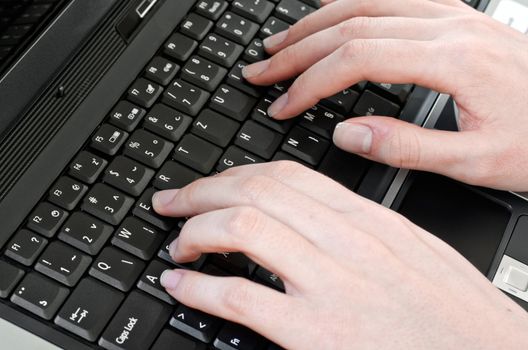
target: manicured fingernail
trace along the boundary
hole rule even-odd
[[[175,255],[178,245],[178,239],[176,238],[169,246],[168,250],[170,255],[173,256]]]
[[[169,289],[175,289],[181,279],[182,275],[181,271],[175,270],[166,270],[161,274],[160,279],[160,283],[164,288]]]
[[[160,208],[164,207],[170,203],[174,198],[178,191],[179,190],[165,190],[167,191],[162,191],[154,193],[152,200],[153,206],[156,208]]]
[[[268,109],[268,115],[273,118],[285,108],[288,102],[288,93],[286,93],[279,97]]]
[[[343,122],[336,126],[333,136],[334,143],[340,148],[351,152],[360,153],[369,153],[372,145],[372,130],[366,125]]]
[[[264,60],[244,67],[242,70],[242,74],[245,79],[249,79],[259,75],[263,73],[268,68],[270,64],[269,60]]]
[[[264,47],[268,49],[276,46],[283,42],[286,38],[288,34],[288,30],[283,31],[269,37],[265,38],[263,41]]]

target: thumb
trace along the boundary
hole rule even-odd
[[[425,129],[418,126],[389,117],[361,117],[347,120],[336,127],[334,134],[334,143],[343,150],[357,154],[369,159],[387,164],[394,167],[420,170],[434,172],[455,178],[467,182],[472,182],[474,176],[468,172],[468,168],[473,168],[487,148],[486,142],[480,136],[477,131],[454,132]]]

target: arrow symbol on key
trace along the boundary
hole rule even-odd
[[[203,322],[199,322],[199,326],[201,330],[202,329],[206,327],[208,325],[206,324],[201,323]]]

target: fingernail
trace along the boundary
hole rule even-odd
[[[175,289],[181,279],[182,275],[181,271],[175,270],[164,270],[160,277],[160,283],[164,288],[169,289]]]
[[[168,250],[171,257],[175,255],[178,245],[178,238],[176,238],[169,246]]]
[[[165,191],[155,192],[152,198],[152,203],[155,208],[160,208],[164,207],[170,203],[174,198],[178,191],[179,190],[167,190]]]
[[[285,108],[288,102],[288,93],[286,93],[279,97],[268,109],[268,115],[273,118]]]
[[[268,49],[278,45],[283,42],[286,38],[288,34],[288,30],[283,31],[269,37],[265,38],[263,41],[264,47]]]
[[[338,124],[337,123],[333,136],[334,143],[341,149],[357,153],[369,153],[372,145],[372,130],[366,125],[343,122]]]
[[[269,60],[264,60],[244,67],[242,70],[242,74],[245,79],[249,79],[259,75],[263,73],[268,68],[270,64]]]

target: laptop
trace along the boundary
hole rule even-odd
[[[291,121],[276,122],[267,116],[267,108],[292,82],[282,82],[266,88],[251,86],[241,76],[242,67],[266,57],[261,39],[285,29],[320,6],[317,0],[0,0],[0,267],[0,336],[2,348],[43,349],[280,349],[277,345],[246,328],[184,306],[170,297],[158,283],[162,270],[178,266],[220,276],[239,275],[280,291],[284,289],[279,277],[240,254],[211,254],[183,267],[172,261],[166,247],[178,234],[184,220],[160,217],[152,209],[151,197],[154,191],[178,187],[234,166],[278,160],[292,160],[319,171],[361,195],[404,214],[455,246],[500,288],[524,306],[528,298],[528,249],[526,233],[528,206],[522,195],[475,188],[432,175],[386,167],[340,151],[330,143],[334,126],[346,117],[374,114],[386,115],[427,127],[448,128],[456,110],[449,97],[412,84],[391,85],[380,82],[361,82],[324,100]],[[468,4],[523,30],[528,6],[526,0],[466,0]],[[450,226],[475,232],[488,227],[487,250],[477,249],[475,234],[458,242]],[[460,216],[460,208],[451,206],[450,194],[465,193],[464,209],[474,209]],[[457,219],[448,227],[442,224],[446,215]],[[428,214],[416,209],[431,201]],[[478,213],[487,212],[485,222]]]

